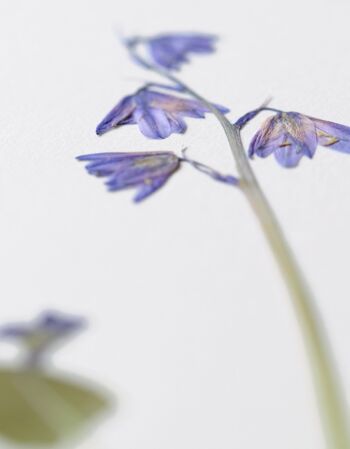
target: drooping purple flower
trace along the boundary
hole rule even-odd
[[[143,200],[153,193],[165,184],[168,179],[180,166],[181,162],[188,162],[197,169],[207,174],[216,180],[229,184],[234,185],[238,183],[237,179],[229,175],[222,175],[218,172],[202,164],[184,157],[180,158],[171,152],[141,152],[139,153],[104,153],[79,156],[77,159],[81,161],[88,161],[86,168],[89,174],[102,177],[107,177],[106,185],[109,191],[116,191],[129,188],[136,188],[137,192],[134,201],[139,202]]]
[[[162,139],[166,138],[173,133],[184,133],[187,127],[183,117],[204,118],[206,112],[211,112],[201,102],[159,92],[146,88],[142,88],[132,95],[124,97],[110,112],[97,127],[96,134],[100,135],[118,126],[129,124],[138,124],[140,130],[146,137],[154,139]],[[215,105],[222,113],[228,113],[228,109],[219,105]]]
[[[251,158],[255,155],[263,158],[268,156],[273,153],[279,164],[285,167],[293,167],[297,166],[301,158],[305,156],[312,158],[314,155],[318,144],[327,147],[343,152],[350,153],[350,127],[310,117],[296,112],[279,112],[274,116],[270,117],[265,121],[260,129],[253,138],[249,148],[249,155]]]
[[[215,52],[214,44],[217,39],[215,36],[206,34],[196,33],[176,33],[172,34],[163,34],[147,40],[150,54],[155,64],[168,70],[178,70],[182,63],[188,62],[188,55],[192,53],[205,54]]]
[[[0,338],[8,338],[15,339],[26,345],[28,349],[37,352],[45,348],[50,344],[79,330],[83,327],[85,321],[81,318],[68,316],[55,312],[45,312],[32,322],[7,324],[0,328]]]
[[[80,156],[77,159],[81,161],[88,161],[89,163],[86,167],[88,173],[97,176],[108,177],[106,184],[109,191],[116,191],[133,187],[138,189],[133,201],[138,202],[144,199],[163,186],[168,179],[180,166],[180,162],[176,155],[170,152],[151,152],[147,153],[141,152],[136,153],[108,153],[92,154]]]

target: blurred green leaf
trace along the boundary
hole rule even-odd
[[[37,370],[19,370],[1,369],[0,374],[0,435],[17,443],[50,445],[68,437],[83,429],[89,422],[110,408],[110,404],[104,395],[86,386],[81,385],[77,380],[73,381],[69,379],[55,377]]]

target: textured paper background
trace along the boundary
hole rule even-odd
[[[116,392],[119,411],[78,449],[146,449],[241,448],[297,449],[323,448],[307,364],[289,300],[255,220],[240,194],[186,167],[156,195],[137,208],[131,201],[131,192],[106,194],[102,182],[86,175],[82,166],[73,157],[87,152],[139,150],[179,150],[186,145],[190,155],[229,173],[235,169],[224,135],[214,119],[188,121],[189,133],[160,142],[147,140],[133,127],[126,127],[99,138],[93,133],[97,123],[120,97],[134,90],[149,75],[131,63],[116,38],[116,30],[128,34],[150,34],[163,31],[192,30],[218,33],[222,38],[216,55],[196,58],[180,75],[211,100],[230,106],[232,119],[261,103],[269,94],[274,96],[273,105],[350,125],[349,2],[317,0],[286,2],[276,0],[193,2],[80,0],[40,1],[1,0],[0,7],[1,53],[0,203],[1,321],[29,317],[47,307],[88,316],[92,328],[55,357],[58,367],[95,379]],[[350,157],[320,147],[313,161],[303,160],[299,169],[288,172],[278,167],[273,159],[254,161],[254,168],[281,221],[310,282],[332,338],[346,390],[350,394],[349,299]],[[245,132],[246,143],[263,117],[260,117]],[[11,349],[1,344],[0,357],[11,357]]]

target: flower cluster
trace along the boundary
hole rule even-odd
[[[137,124],[142,134],[151,139],[164,139],[175,133],[180,134],[185,132],[187,128],[184,118],[204,118],[206,113],[211,112],[210,108],[201,101],[158,91],[161,89],[182,92],[182,88],[178,86],[149,83],[130,95],[124,97],[118,103],[97,126],[96,132],[99,136],[115,128],[132,124]],[[238,181],[234,176],[222,174],[200,162],[191,160],[183,152],[183,157],[178,157],[174,152],[139,152],[133,153],[116,152],[108,153],[81,155],[76,159],[88,162],[86,168],[89,173],[96,176],[107,177],[106,186],[109,191],[117,191],[128,188],[136,188],[137,192],[134,198],[134,202],[140,202],[164,185],[171,175],[175,173],[183,163],[187,163],[216,180],[231,185],[237,185]],[[214,50],[213,46],[215,39],[212,35],[193,34],[168,34],[140,40],[147,45],[153,63],[165,69],[178,69],[182,63],[186,61],[189,53],[209,53]],[[139,43],[140,39],[134,37],[126,42],[127,46],[131,48]],[[230,111],[224,106],[212,104],[220,113],[225,114]]]
[[[222,115],[230,112],[226,107],[201,101],[201,97],[195,95],[193,100],[179,94],[191,94],[190,90],[170,74],[170,70],[178,70],[191,54],[204,54],[213,52],[216,38],[211,35],[196,33],[170,33],[148,38],[135,37],[124,41],[131,56],[144,67],[167,77],[174,84],[170,85],[151,83],[139,88],[136,92],[121,99],[116,105],[97,126],[96,133],[101,135],[113,129],[126,125],[136,124],[143,135],[151,139],[164,139],[173,134],[183,134],[187,128],[185,118],[204,118],[207,112],[216,112]],[[303,156],[312,158],[318,145],[331,148],[346,153],[350,153],[350,127],[314,118],[295,112],[285,112],[270,108],[265,105],[247,113],[232,125],[240,130],[259,113],[264,110],[272,110],[276,114],[267,119],[251,141],[248,152],[250,158],[257,156],[263,158],[273,154],[280,165],[284,167],[296,167]],[[78,160],[88,162],[86,169],[91,175],[107,177],[106,185],[110,192],[132,187],[138,189],[134,200],[138,202],[146,198],[165,184],[169,177],[177,171],[183,162],[187,162],[193,167],[205,173],[214,179],[232,185],[238,185],[238,180],[233,176],[223,175],[199,162],[191,160],[184,155],[180,158],[173,152],[116,153],[91,154],[79,156]],[[134,49],[140,44],[144,45],[149,54],[150,62],[143,60]],[[177,94],[163,93],[162,89],[173,91]]]

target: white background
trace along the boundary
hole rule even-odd
[[[100,180],[88,176],[74,156],[95,152],[139,150],[178,150],[188,145],[190,155],[221,170],[234,173],[234,165],[223,133],[213,117],[203,120],[188,119],[188,133],[159,142],[145,139],[133,125],[96,137],[94,127],[122,96],[131,92],[152,76],[130,62],[115,33],[148,35],[164,31],[199,31],[216,33],[222,37],[216,55],[194,58],[180,75],[207,98],[230,107],[232,119],[259,105],[269,94],[274,96],[273,106],[350,125],[350,5],[349,1],[296,0],[289,2],[277,0],[193,2],[185,1],[1,0],[0,9],[1,70],[0,75],[0,205],[1,321],[28,319],[47,307],[87,316],[92,327],[58,353],[55,361],[58,368],[88,377],[116,392],[118,411],[77,447],[81,449],[257,449],[324,449],[306,358],[288,297],[254,217],[239,192],[215,182],[186,166],[161,191],[137,207],[131,201],[132,191],[109,195]],[[297,170],[284,170],[272,159],[254,161],[254,168],[284,228],[311,285],[329,331],[347,393],[350,394],[349,304],[350,156],[319,147],[313,161],[304,159]],[[244,133],[246,144],[261,121],[262,115]],[[10,351],[3,343],[0,352],[5,359]]]

